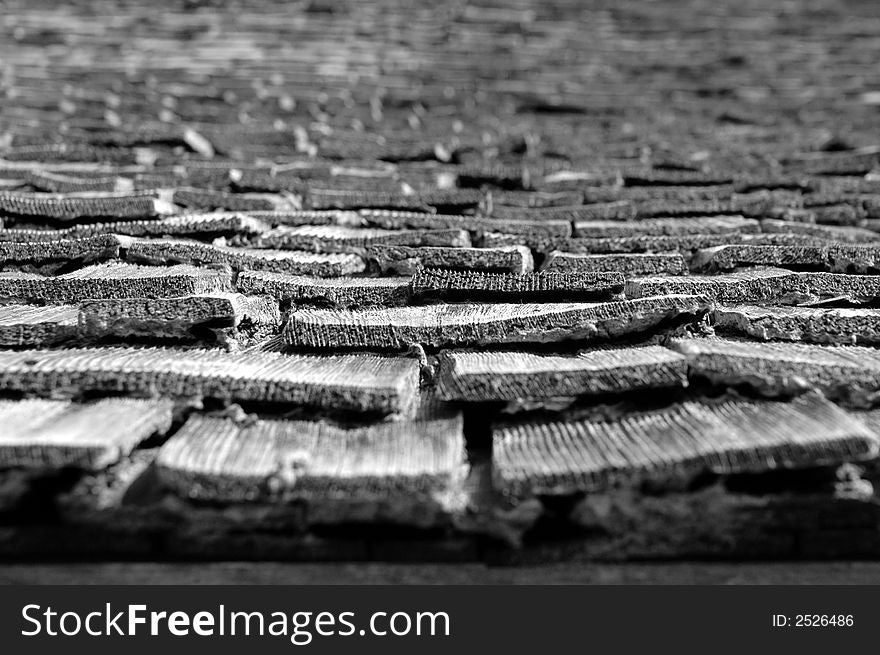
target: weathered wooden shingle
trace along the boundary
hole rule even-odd
[[[400,192],[310,188],[307,195],[308,207],[314,209],[355,209],[369,207],[404,209],[426,209],[426,205],[417,195]]]
[[[626,199],[604,203],[598,203],[583,205],[572,205],[537,208],[533,207],[509,207],[493,205],[491,213],[492,218],[509,219],[534,220],[599,221],[608,221],[612,220],[627,221],[635,218],[636,213],[634,204]]]
[[[77,337],[78,307],[69,305],[44,306],[9,304],[0,306],[0,346],[32,347],[53,345]]]
[[[610,237],[550,238],[532,247],[545,252],[557,250],[578,254],[644,253],[664,253],[675,252],[688,253],[693,250],[741,241],[741,237],[731,234],[692,234],[680,236],[646,236]],[[517,235],[492,232],[484,235],[481,244],[485,247],[502,247],[523,242]]]
[[[442,399],[468,402],[491,401],[512,401],[572,396],[620,393],[643,389],[685,386],[687,379],[687,360],[678,353],[659,346],[639,346],[590,350],[571,355],[536,354],[516,351],[447,351],[442,354],[438,383],[438,394]]]
[[[283,498],[306,503],[308,521],[314,524],[371,522],[412,524],[429,527],[437,522],[439,516],[462,504],[462,485],[467,464],[461,414],[445,412],[431,416],[344,427],[325,421],[254,420],[237,423],[229,419],[194,416],[163,446],[156,461],[160,479],[176,492],[188,498],[218,502],[241,502]]]
[[[566,300],[581,301],[608,299],[618,295],[624,289],[624,276],[617,272],[536,272],[520,274],[512,273],[488,273],[477,271],[458,271],[439,269],[419,269],[414,275],[412,281],[413,292],[417,297],[453,301],[495,301],[514,302]]]
[[[638,236],[667,236],[756,233],[760,231],[759,221],[739,216],[707,216],[690,218],[653,218],[634,221],[577,221],[574,226],[575,237],[588,238],[614,238]]]
[[[146,297],[155,298],[230,290],[231,280],[228,273],[218,270],[184,265],[165,267],[157,267],[115,263],[92,265],[60,276],[49,277],[18,272],[0,273],[0,297],[63,304],[78,302],[85,299]]]
[[[810,394],[789,402],[757,401],[734,399],[688,401],[657,410],[632,412],[611,419],[535,422],[497,426],[494,432],[494,476],[497,487],[504,493],[513,496],[540,494],[562,495],[603,491],[616,486],[631,486],[653,478],[690,477],[708,470],[719,474],[805,467],[872,458],[878,453],[878,439],[859,421],[818,394]]]
[[[442,268],[468,270],[503,271],[520,274],[532,271],[534,266],[532,255],[528,248],[521,246],[510,246],[498,248],[442,247],[415,247],[378,245],[370,247],[366,254],[367,258],[374,260],[383,271],[394,271],[401,274],[411,274],[422,268]]]
[[[117,234],[142,237],[183,236],[209,236],[226,234],[237,235],[252,235],[268,230],[268,226],[257,219],[241,213],[223,212],[200,214],[187,214],[165,217],[157,219],[83,223],[59,229],[46,230],[15,228],[0,230],[0,241],[52,241],[85,237],[103,234]]]
[[[280,226],[264,233],[252,240],[252,244],[262,247],[299,250],[318,253],[351,252],[363,252],[368,246],[381,245],[457,247],[469,247],[471,243],[468,233],[460,229],[414,230],[391,230],[330,225],[307,226]]]
[[[197,264],[214,263],[227,264],[235,270],[251,269],[330,277],[354,274],[363,271],[365,267],[363,259],[355,254],[321,254],[292,250],[281,250],[254,248],[239,248],[193,241],[170,239],[145,239],[132,242],[127,251],[127,259],[131,261],[159,264],[178,262]]]
[[[875,349],[857,346],[830,346],[799,343],[746,341],[716,338],[674,339],[669,345],[688,357],[691,374],[724,385],[747,384],[769,393],[787,393],[809,387],[819,389],[831,397],[858,405],[872,404],[875,395],[880,388],[880,357]]]
[[[590,303],[500,304],[451,304],[359,310],[299,309],[291,313],[283,333],[287,345],[326,349],[337,347],[368,347],[402,349],[414,344],[437,346],[500,343],[532,343],[562,341],[572,339],[600,339],[647,331],[669,321],[688,321],[705,314],[712,305],[706,298],[694,295],[669,295],[625,301]]]
[[[80,327],[83,334],[91,337],[122,336],[149,338],[195,338],[194,329],[201,327],[208,329],[236,328],[244,321],[253,329],[269,335],[274,327],[280,324],[281,318],[277,302],[266,296],[246,296],[228,291],[168,298],[130,298],[95,300],[87,300],[80,304]]]
[[[579,191],[547,192],[517,191],[492,189],[485,192],[486,197],[485,204],[490,204],[494,208],[516,208],[520,209],[569,206],[583,203],[584,194]]]
[[[359,213],[368,225],[389,229],[463,229],[473,233],[498,232],[518,237],[521,243],[541,242],[550,239],[565,239],[572,235],[572,223],[566,220],[529,220],[503,219],[469,216],[434,214],[411,212],[376,210],[361,210]]]
[[[419,382],[419,365],[416,359],[358,354],[331,356],[288,355],[265,352],[230,353],[220,350],[190,350],[151,348],[80,348],[63,350],[29,350],[0,352],[0,389],[55,396],[74,395],[87,391],[120,392],[138,396],[161,395],[187,397],[204,396],[245,401],[260,401],[319,407],[330,410],[347,410],[383,413],[404,411],[413,405]]]
[[[20,241],[0,241],[0,262],[6,267],[18,265],[51,261],[59,261],[63,262],[74,261],[89,262],[117,258],[121,249],[127,242],[126,238],[110,234],[47,241],[24,239]]]
[[[750,305],[717,307],[714,313],[714,322],[717,332],[744,335],[763,340],[798,341],[813,343],[840,345],[880,345],[880,310],[869,308],[770,307]]]
[[[391,277],[342,277],[328,278],[294,275],[265,271],[243,271],[237,276],[236,285],[240,292],[254,294],[268,294],[283,302],[291,302],[295,304],[327,304],[343,307],[351,307],[371,305],[396,305],[405,304],[411,296],[411,278],[399,276]]]
[[[58,220],[74,220],[82,218],[107,217],[118,219],[139,219],[156,217],[173,213],[175,209],[172,204],[149,193],[126,193],[122,194],[110,193],[53,194],[44,193],[1,192],[0,197],[0,211],[11,215]]]
[[[796,274],[796,289],[801,292],[817,299],[832,298],[845,298],[853,302],[873,302],[880,294],[880,276],[819,272],[801,272]]]
[[[790,268],[825,268],[828,264],[828,248],[824,246],[804,245],[770,245],[734,244],[699,250],[692,259],[691,266],[694,270],[716,271],[733,269],[742,266],[764,266]]]
[[[290,226],[313,225],[343,225],[354,227],[364,225],[365,221],[357,212],[338,210],[290,210],[286,211],[248,211],[245,215],[268,226],[275,226],[286,225]]]
[[[762,219],[761,224],[761,230],[766,233],[795,234],[807,236],[846,243],[880,242],[880,234],[871,230],[857,227],[820,225],[815,224],[774,219]]]
[[[173,191],[172,200],[174,204],[192,209],[201,210],[261,211],[282,211],[286,209],[298,209],[297,204],[283,194],[251,193],[230,193],[223,191],[207,189],[187,188],[178,188]]]
[[[133,191],[133,184],[130,180],[116,176],[86,177],[79,177],[50,172],[45,170],[34,170],[29,172],[26,178],[28,184],[41,192],[56,193],[118,192]]]
[[[828,257],[828,267],[830,271],[839,273],[876,274],[880,273],[880,242],[860,244],[846,244],[834,243],[829,245],[827,249]]]
[[[780,299],[796,287],[797,274],[787,270],[770,268],[756,268],[720,275],[650,276],[633,278],[627,282],[625,294],[633,298],[666,294],[701,294],[725,303],[742,303]]]
[[[17,401],[0,400],[0,424],[4,425],[0,433],[0,468],[11,467],[43,468],[51,470],[69,466],[91,470],[99,470],[115,462],[132,451],[139,443],[155,434],[163,434],[171,427],[173,406],[170,400],[148,400],[112,398],[83,404],[64,401],[34,399]]]
[[[570,253],[559,251],[552,251],[547,257],[542,266],[542,271],[579,272],[617,271],[628,277],[664,274],[679,275],[688,273],[688,266],[683,256],[679,253],[664,253],[602,254],[594,255]]]

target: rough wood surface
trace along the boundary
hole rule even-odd
[[[876,393],[880,388],[880,359],[875,349],[857,346],[829,346],[798,343],[758,342],[716,338],[674,340],[670,345],[687,356],[692,374],[726,385],[747,384],[769,393],[783,394],[806,388],[819,389],[833,398],[858,406],[871,405],[876,402]]]
[[[558,251],[553,251],[546,257],[541,271],[588,272],[615,271],[621,273],[628,278],[635,276],[647,276],[661,274],[680,275],[688,272],[687,263],[681,253],[670,253],[662,254],[643,253],[612,255],[608,254],[602,255],[577,254]]]
[[[443,522],[446,514],[463,508],[466,461],[461,414],[446,413],[348,428],[321,421],[249,421],[238,424],[228,419],[193,417],[162,448],[156,461],[160,480],[183,496],[202,500],[236,502],[272,499],[305,503],[307,519],[310,524],[323,524],[369,522],[406,524],[427,527]]]
[[[264,339],[271,335],[274,328],[280,324],[281,316],[277,302],[265,296],[250,297],[234,293],[215,293],[155,299],[144,298],[93,300],[84,301],[80,306],[79,324],[82,335],[91,337],[120,336],[134,338],[198,338],[197,331],[200,327],[205,329],[244,328],[262,334]]]
[[[713,316],[715,328],[719,332],[748,336],[761,340],[795,341],[835,345],[877,345],[880,341],[880,310],[865,308],[850,309],[844,308],[796,307],[766,307],[751,305],[717,307]]]
[[[85,263],[116,258],[119,257],[121,247],[126,244],[126,240],[114,235],[107,234],[86,237],[45,241],[33,241],[25,237],[22,241],[0,241],[0,260],[5,268],[24,263],[42,263],[48,261],[79,261]]]
[[[125,392],[139,396],[164,395],[182,397],[208,396],[228,399],[294,403],[334,409],[347,409],[385,413],[407,410],[414,401],[418,383],[418,365],[415,359],[356,355],[313,356],[250,352],[244,353],[227,353],[217,350],[181,350],[154,348],[97,348],[92,349],[0,351],[0,388],[44,395],[76,395],[88,390]]]
[[[686,359],[678,353],[659,346],[599,349],[581,352],[574,356],[543,355],[516,351],[477,352],[473,351],[448,351],[443,353],[438,381],[438,393],[442,399],[471,402],[478,401],[511,401],[596,394],[614,394],[643,389],[685,386],[687,379]]]
[[[579,301],[608,299],[620,295],[624,286],[624,275],[615,271],[593,272],[540,272],[519,274],[509,273],[504,274],[445,270],[441,269],[420,269],[414,275],[412,281],[413,293],[416,297],[452,301],[530,301],[563,300]]]
[[[471,243],[467,231],[456,229],[412,230],[388,230],[375,228],[353,227],[333,225],[320,225],[314,226],[278,227],[266,232],[251,240],[253,244],[261,247],[298,250],[320,253],[347,252],[362,253],[367,247],[382,244],[414,247],[421,246],[450,247],[469,247]]]
[[[672,293],[701,294],[723,303],[751,302],[775,300],[779,301],[792,292],[796,275],[783,269],[765,268],[756,268],[722,275],[653,276],[637,277],[628,281],[625,292],[627,297],[634,298]]]
[[[226,264],[236,270],[251,269],[331,277],[357,273],[364,270],[364,261],[355,254],[322,254],[293,250],[283,250],[255,248],[238,248],[192,241],[166,239],[162,240],[139,240],[130,244],[125,255],[129,261],[162,264],[181,262],[195,264]]]
[[[20,467],[52,470],[69,466],[91,470],[99,470],[127,455],[142,441],[156,434],[164,434],[172,425],[172,402],[167,400],[144,400],[115,398],[84,404],[47,400],[0,401],[0,421],[4,425],[0,441],[0,467]]]
[[[59,7],[47,0],[5,0],[0,36],[0,401],[91,403],[174,400],[172,426],[98,469],[0,467],[0,556],[328,560],[400,559],[523,563],[554,560],[698,557],[878,557],[880,553],[880,464],[828,445],[846,443],[844,409],[877,436],[878,379],[874,336],[880,279],[880,96],[872,51],[880,13],[870,0],[790,0],[783,8],[763,2],[578,3],[567,0],[455,3],[254,0],[232,10],[181,0],[156,8],[140,0],[112,6],[85,0]],[[596,462],[615,452],[664,469],[630,488],[506,499],[493,484],[492,426],[617,424],[665,412],[689,428],[683,434],[657,429],[656,441],[629,440],[630,432],[588,442]],[[220,445],[247,450],[253,426],[275,425],[320,446],[284,460],[284,472],[307,460],[332,472],[307,494],[242,501],[199,500],[161,485],[154,459],[186,426],[231,424],[237,432]],[[420,411],[450,403],[462,414],[452,432],[470,461],[460,497],[435,500],[392,473],[394,466],[433,462],[428,484],[446,488],[447,450],[407,451],[418,440]],[[688,457],[722,426],[744,430],[734,462],[760,468],[731,471]],[[570,439],[543,452],[548,466],[578,464]],[[338,476],[334,464],[374,466],[369,483]],[[395,502],[367,502],[377,479],[394,491]],[[824,433],[831,440],[815,450],[794,447],[800,436]],[[739,414],[725,423],[716,411],[735,392]],[[187,460],[194,470],[224,453],[208,448]],[[688,469],[679,477],[663,468],[664,452]],[[338,484],[347,496],[345,513],[331,500]],[[808,391],[826,394],[804,410]]]
[[[727,233],[738,234],[755,233],[759,231],[759,224],[757,220],[733,216],[707,216],[694,218],[651,218],[631,222],[609,221],[577,221],[574,225],[574,236],[584,238],[607,238],[637,236],[660,236],[703,235]]]
[[[53,345],[75,338],[78,333],[78,307],[69,305],[43,306],[10,304],[0,306],[0,346],[35,347]]]
[[[85,193],[59,195],[53,194],[17,192],[2,192],[0,196],[0,210],[8,214],[19,216],[43,217],[56,220],[73,220],[88,217],[105,217],[139,219],[154,217],[173,213],[174,207],[170,202],[148,193],[139,194]]]
[[[502,492],[514,496],[600,492],[616,486],[632,486],[652,478],[677,477],[687,479],[704,470],[726,473],[840,463],[856,459],[869,459],[877,455],[878,439],[864,424],[815,393],[790,402],[757,402],[739,399],[690,401],[653,411],[637,412],[611,419],[561,422],[523,423],[497,427],[493,433],[496,483]]]
[[[412,295],[411,277],[396,276],[388,277],[347,277],[325,278],[311,276],[293,275],[268,271],[254,271],[248,270],[239,274],[236,281],[237,288],[244,293],[270,295],[284,302],[301,303],[326,304],[343,307],[351,307],[373,305],[404,305]]]
[[[379,245],[368,248],[366,256],[375,261],[383,271],[392,271],[399,274],[411,274],[423,267],[464,270],[503,271],[519,274],[531,272],[534,266],[531,251],[521,245],[497,248],[445,247],[436,246],[416,248],[405,246],[389,246]]]
[[[230,234],[255,234],[266,230],[268,226],[257,219],[240,213],[214,212],[215,213],[174,215],[154,220],[140,220],[101,222],[96,223],[92,222],[56,229],[37,229],[15,228],[0,230],[0,241],[32,242],[37,241],[52,241],[106,234],[118,234],[142,237],[182,236],[199,235],[208,236]]]
[[[230,290],[231,283],[229,274],[220,270],[182,265],[166,267],[156,267],[117,263],[95,265],[53,277],[22,273],[0,273],[0,297],[58,304],[68,304],[90,298],[130,298],[141,297],[152,298],[171,297],[187,293],[195,294]]]
[[[381,309],[346,310],[300,309],[291,313],[284,329],[284,338],[287,345],[326,349],[336,347],[409,348],[413,343],[437,346],[500,343],[541,343],[575,339],[584,340],[610,338],[647,331],[661,323],[670,321],[691,322],[708,311],[711,303],[703,297],[694,295],[668,295],[621,301],[596,303],[492,304],[450,304]]]

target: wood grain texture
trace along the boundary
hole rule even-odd
[[[872,405],[880,383],[880,360],[875,349],[857,346],[830,346],[799,343],[747,341],[717,338],[675,339],[670,345],[688,357],[692,375],[702,377],[721,384],[746,384],[768,393],[789,393],[806,388],[820,389],[833,399],[858,406]]]
[[[487,304],[449,304],[380,309],[346,310],[299,309],[291,313],[282,334],[287,345],[317,348],[348,347],[368,347],[402,349],[414,344],[437,346],[500,343],[541,343],[579,339],[583,340],[607,338],[648,331],[666,321],[691,321],[707,312],[711,305],[704,297],[692,295],[667,295],[623,301],[597,303]]]
[[[473,351],[447,351],[442,354],[440,372],[438,376],[438,392],[442,399],[468,402],[491,401],[511,401],[597,394],[616,394],[642,389],[681,387],[687,384],[687,360],[679,354],[659,346],[599,349],[581,352],[574,356],[543,355],[514,351],[477,352]]]
[[[723,303],[770,301],[779,301],[794,291],[797,286],[797,274],[782,269],[766,268],[755,268],[721,275],[652,276],[638,277],[628,280],[625,292],[627,297],[634,298],[672,293],[701,294]]]
[[[39,229],[13,228],[0,231],[0,241],[16,241],[31,242],[79,238],[105,234],[117,234],[140,237],[146,237],[241,234],[246,235],[258,233],[267,230],[268,226],[257,219],[241,213],[225,212],[214,212],[197,214],[184,214],[165,217],[158,219],[99,222],[89,222],[56,229]]]
[[[78,261],[89,263],[96,261],[112,259],[119,257],[121,247],[126,244],[126,240],[114,235],[107,234],[86,237],[45,241],[32,241],[26,238],[21,241],[0,241],[0,259],[6,267],[20,263],[28,263],[52,261]]]
[[[417,247],[378,245],[367,248],[366,257],[375,261],[383,271],[392,271],[399,274],[411,274],[423,267],[465,270],[501,271],[522,274],[532,271],[534,266],[532,255],[528,248],[521,245],[497,248],[447,247],[435,246]]]
[[[241,248],[210,244],[194,241],[166,239],[162,240],[139,240],[131,243],[127,250],[126,257],[129,261],[153,264],[163,264],[180,262],[199,265],[211,263],[228,265],[234,269],[265,270],[295,274],[309,274],[324,277],[331,277],[357,273],[364,271],[364,261],[355,254],[321,254],[301,251],[254,248]]]
[[[463,482],[466,466],[461,414],[443,413],[404,420],[388,421],[350,428],[323,421],[289,421],[267,420],[236,423],[227,419],[194,417],[163,446],[156,461],[160,479],[181,495],[202,500],[236,502],[284,498],[286,502],[305,502],[309,524],[326,524],[359,522],[398,523],[429,527],[444,521],[443,516],[464,503]]]
[[[361,253],[368,247],[382,244],[414,247],[423,246],[446,247],[469,247],[471,243],[468,232],[458,229],[411,230],[388,230],[376,228],[352,227],[337,225],[323,225],[307,226],[279,226],[252,239],[253,246],[295,250],[320,253],[340,253],[344,252]]]
[[[4,427],[0,441],[0,467],[21,467],[52,470],[64,467],[74,467],[90,470],[100,470],[127,455],[141,442],[155,434],[164,434],[172,425],[172,403],[167,400],[147,400],[115,398],[83,404],[50,400],[0,401],[0,420]]]
[[[12,346],[19,347],[23,346],[34,347],[53,345],[75,338],[78,333],[78,307],[69,305],[43,306],[9,304],[0,306],[0,345],[7,347]]]
[[[358,355],[312,356],[254,352],[230,353],[219,350],[184,350],[146,348],[89,348],[52,351],[44,350],[0,351],[0,388],[44,395],[76,395],[88,390],[122,392],[137,396],[213,397],[227,399],[293,403],[332,409],[387,413],[407,410],[414,402],[418,384],[418,364],[414,359]]]
[[[592,272],[537,272],[520,274],[510,273],[505,274],[468,271],[455,271],[440,269],[419,269],[414,275],[412,281],[413,294],[419,298],[452,301],[558,301],[562,300],[579,301],[608,299],[619,296],[624,287],[624,275],[614,271]]]
[[[145,298],[87,300],[80,304],[79,327],[82,334],[91,337],[120,336],[138,338],[196,338],[193,330],[201,327],[212,329],[247,327],[251,329],[262,329],[267,337],[281,322],[281,316],[277,302],[265,296],[246,296],[235,293],[214,293],[155,299]]]
[[[382,277],[348,277],[326,278],[311,276],[293,275],[268,271],[244,271],[238,275],[236,282],[237,288],[244,293],[270,295],[283,302],[298,304],[327,304],[342,307],[352,307],[374,305],[397,305],[406,304],[412,293],[411,278],[402,276]]]
[[[182,265],[166,267],[156,267],[117,263],[94,265],[61,275],[52,277],[23,273],[0,273],[0,297],[58,304],[69,304],[89,298],[122,298],[145,297],[150,298],[171,297],[184,293],[194,294],[230,290],[231,279],[228,273],[219,270]]]
[[[577,272],[593,272],[612,271],[619,272],[628,278],[635,276],[647,276],[661,274],[681,275],[688,272],[687,263],[681,253],[663,253],[659,254],[647,253],[622,254],[614,255],[606,254],[602,255],[578,254],[559,251],[549,253],[542,266],[542,271]]]
[[[654,477],[692,477],[703,470],[725,473],[830,464],[875,457],[878,450],[878,438],[864,424],[815,393],[791,402],[751,401],[746,399],[689,401],[658,410],[632,413],[612,419],[501,425],[494,432],[494,476],[499,489],[512,496],[603,491],[616,486],[632,486]]]
[[[757,220],[745,218],[741,216],[708,216],[688,218],[647,218],[639,221],[625,222],[606,220],[577,221],[574,225],[574,236],[582,238],[608,238],[638,236],[674,236],[699,234],[703,235],[728,233],[737,234],[755,233],[759,231],[759,224]]]
[[[67,194],[63,195],[55,194],[19,192],[1,192],[0,197],[0,210],[8,214],[56,220],[74,220],[89,217],[105,217],[137,219],[150,218],[173,213],[175,208],[169,202],[149,193],[135,194],[95,193]]]
[[[868,308],[774,307],[767,307],[752,305],[717,307],[713,316],[715,328],[718,332],[746,336],[765,341],[791,341],[835,345],[875,345],[880,343],[880,310]]]

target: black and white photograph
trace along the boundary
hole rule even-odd
[[[640,585],[847,585],[880,583],[880,3],[870,0],[452,0],[72,0],[1,0],[0,5],[0,583],[7,585]],[[766,631],[809,625],[841,634],[871,617],[829,606],[787,615],[780,606],[760,615]],[[51,633],[51,611],[20,609],[2,622],[21,635]],[[392,632],[420,626],[414,614],[390,622]]]

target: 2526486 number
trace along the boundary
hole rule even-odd
[[[795,616],[794,627],[851,627],[854,623],[853,615],[847,615],[841,614],[837,615],[813,614],[799,614]]]

